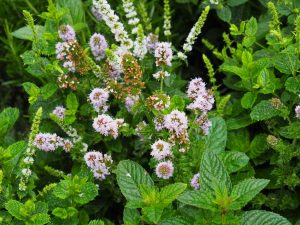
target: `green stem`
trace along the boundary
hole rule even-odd
[[[29,0],[25,0],[25,1],[28,6],[35,14],[39,14],[39,13],[35,7],[33,6]]]

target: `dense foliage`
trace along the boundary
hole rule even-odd
[[[117,1],[48,0],[47,5],[37,1],[11,1],[2,8],[1,14],[17,11],[16,21],[3,20],[2,44],[6,50],[2,55],[4,77],[1,81],[0,142],[0,224],[24,224],[28,225],[57,224],[86,224],[90,225],[115,224],[167,224],[278,225],[300,224],[300,218],[297,213],[300,209],[300,157],[299,148],[300,128],[300,59],[300,2],[287,0],[258,1],[236,0],[213,0],[139,1],[127,0]]]

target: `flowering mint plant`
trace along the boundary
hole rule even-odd
[[[228,148],[229,137],[228,126],[222,116],[226,116],[229,97],[221,94],[217,86],[214,69],[208,57],[204,55],[203,60],[208,72],[208,80],[195,73],[190,80],[182,79],[183,68],[188,65],[188,58],[209,14],[210,7],[206,6],[181,47],[177,48],[172,44],[171,6],[168,0],[164,0],[162,29],[151,30],[151,20],[144,2],[137,6],[133,0],[122,0],[117,13],[107,0],[93,0],[88,7],[93,23],[87,23],[81,0],[63,2],[56,5],[49,0],[48,11],[40,15],[46,22],[42,25],[36,25],[31,14],[24,10],[27,25],[26,29],[32,42],[32,49],[22,55],[27,71],[35,77],[36,81],[23,83],[24,89],[29,96],[30,111],[34,115],[32,129],[27,142],[18,143],[8,148],[9,155],[4,168],[4,174],[13,174],[14,180],[6,181],[4,203],[4,220],[14,224],[118,224],[199,224],[248,225],[258,225],[265,220],[272,224],[291,224],[288,220],[275,213],[256,210],[245,211],[245,206],[268,184],[269,180],[238,176],[238,173],[250,167],[248,154]],[[275,98],[271,103],[284,114],[286,107]],[[17,160],[13,157],[15,149],[20,149]],[[8,165],[11,160],[15,168]]]

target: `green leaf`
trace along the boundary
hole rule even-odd
[[[297,63],[297,58],[296,54],[284,53],[278,53],[273,59],[273,64],[278,71],[285,74],[295,74],[299,68],[299,63]]]
[[[237,210],[242,208],[259,193],[262,189],[266,187],[269,182],[269,180],[263,179],[248,179],[242,181],[233,187],[231,194],[231,196],[235,199],[232,205],[231,204],[231,209],[235,209]]]
[[[71,182],[70,180],[62,180],[54,187],[53,192],[53,194],[57,197],[61,199],[65,199],[71,196],[72,195],[72,191]]]
[[[205,138],[206,148],[208,151],[212,151],[216,153],[218,153],[224,150],[226,146],[227,136],[227,130],[225,121],[222,118],[219,117],[215,118],[211,118],[212,126],[210,129],[209,133]]]
[[[17,108],[13,108],[9,107],[7,108],[5,108],[0,114],[0,137],[6,135],[7,132],[13,127],[19,116],[19,111]]]
[[[67,108],[71,110],[76,112],[78,108],[79,104],[76,96],[74,93],[71,93],[67,96],[66,103]]]
[[[141,184],[148,186],[154,186],[153,180],[151,178],[145,169],[141,166],[135,162],[128,160],[123,160],[119,164],[118,163],[116,175],[117,173],[117,181],[119,186],[122,193],[128,201],[139,201],[141,200],[141,196],[140,191],[139,189]]]
[[[152,207],[146,207],[142,208],[142,214],[146,216],[152,223],[157,224],[159,221],[162,215],[164,208],[165,207],[159,206],[156,206]]]
[[[85,16],[84,7],[81,0],[57,0],[56,2],[59,7],[68,9],[70,13],[71,14],[66,14],[63,19],[67,24],[78,24],[84,22],[85,22]]]
[[[227,4],[232,7],[240,5],[245,3],[249,0],[228,0]]]
[[[201,189],[203,189],[203,191],[209,191],[213,192],[215,188],[215,184],[220,183],[224,184],[229,192],[231,189],[231,183],[230,178],[226,170],[224,165],[217,155],[213,152],[207,151],[203,154],[201,162],[200,167],[200,169],[201,173],[200,178]]]
[[[40,88],[33,83],[29,82],[26,82],[22,84],[23,87],[25,91],[29,96],[29,103],[32,104],[37,100],[40,94]]]
[[[300,77],[290,77],[286,80],[285,84],[286,90],[287,90],[295,94],[298,94],[300,91]]]
[[[27,145],[28,144],[24,141],[19,141],[9,146],[6,151],[6,156],[8,159],[3,163],[3,167],[7,175],[12,175],[18,168],[17,166],[19,162],[21,156],[23,152],[25,152]]]
[[[255,36],[256,33],[258,28],[257,23],[257,21],[255,17],[251,17],[249,21],[246,24],[245,30],[245,34],[249,36]]]
[[[256,37],[252,36],[246,36],[243,38],[242,45],[245,46],[247,48],[251,47],[255,42],[256,41]]]
[[[252,120],[256,121],[260,121],[269,119],[276,116],[280,115],[280,110],[279,110],[272,106],[271,101],[267,100],[263,100],[257,104],[252,110],[250,114]]]
[[[243,108],[247,109],[252,108],[252,107],[256,100],[257,96],[258,95],[254,92],[249,92],[245,93],[241,100],[241,104]]]
[[[246,127],[252,124],[253,122],[250,117],[249,114],[245,114],[247,115],[242,115],[238,117],[233,118],[229,118],[226,122],[227,126],[227,130],[229,131],[231,130],[235,130]]]
[[[231,19],[231,11],[229,7],[227,6],[223,6],[222,9],[218,10],[217,9],[217,14],[220,19],[224,21],[229,23]]]
[[[74,201],[82,205],[87,203],[93,200],[98,194],[98,189],[97,185],[91,182],[84,183],[81,187],[80,193],[74,196]]]
[[[250,145],[250,151],[248,153],[249,157],[252,159],[257,157],[264,153],[268,148],[268,145],[266,140],[267,136],[266,134],[259,134],[255,136]]]
[[[12,35],[13,36],[20,39],[29,40],[33,40],[33,33],[30,27],[29,26],[25,26],[25,27],[20,28],[17,30],[11,33]],[[41,38],[45,30],[45,28],[43,26],[39,25],[35,25],[35,28],[37,35],[38,38]]]
[[[230,65],[226,65],[226,64],[221,66],[221,70],[223,71],[232,73],[238,76],[242,79],[248,80],[251,76],[250,71],[243,67],[241,67]]]
[[[240,222],[239,225],[292,225],[288,220],[281,216],[275,213],[261,210],[253,210],[244,213]]]
[[[178,198],[179,201],[185,204],[191,205],[200,208],[207,209],[213,211],[217,211],[218,208],[214,201],[215,200],[213,196],[210,192],[206,191],[200,189],[200,191],[187,191],[185,192],[181,195]]]
[[[165,186],[161,189],[160,194],[160,202],[163,204],[167,205],[171,203],[186,189],[187,185],[183,183],[176,183]]]
[[[5,204],[5,209],[14,217],[20,220],[21,220],[25,219],[24,215],[21,214],[20,211],[24,206],[23,204],[15,200],[10,200],[6,203]]]
[[[136,209],[130,209],[125,207],[124,209],[123,216],[123,221],[125,225],[139,225],[140,223],[140,214],[138,210]]]
[[[225,151],[227,152],[222,152],[220,155],[220,157],[224,164],[229,174],[235,172],[236,172],[247,165],[249,160],[248,156],[245,153],[236,151]]]
[[[105,223],[101,220],[93,220],[89,222],[88,225],[105,225]]]
[[[52,212],[53,215],[57,217],[62,219],[66,219],[68,216],[67,210],[64,208],[56,207],[58,208],[55,208]]]
[[[41,88],[41,94],[42,96],[45,100],[51,97],[57,90],[57,85],[54,83],[49,83],[47,84]]]
[[[244,66],[248,66],[252,63],[253,59],[252,55],[249,51],[245,50],[242,52],[242,56],[241,59]]]
[[[158,223],[158,225],[189,225],[193,224],[193,220],[192,222],[189,218],[185,217],[176,216],[171,218],[165,219],[163,220]]]
[[[183,98],[183,97],[176,95],[175,95],[171,98],[170,105],[170,110],[173,109],[177,109],[181,111],[183,111],[185,107],[185,102]]]
[[[48,224],[50,222],[50,218],[48,214],[46,213],[38,213],[40,214],[36,214],[31,217],[31,221],[30,223],[26,223],[26,224],[30,225],[28,224],[33,225],[41,225]]]
[[[286,138],[292,139],[296,139],[300,138],[300,122],[294,122],[287,126],[280,128],[279,132],[281,136],[285,137]]]

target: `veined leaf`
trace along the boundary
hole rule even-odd
[[[226,125],[225,121],[221,118],[217,117],[217,118],[211,118],[212,126],[210,129],[209,133],[205,138],[206,145],[206,149],[207,151],[211,151],[217,153],[218,153],[224,150],[226,146],[227,136],[227,132]]]
[[[229,174],[230,173],[236,172],[245,166],[246,166],[249,160],[248,156],[245,153],[236,151],[225,151],[227,152],[223,152],[219,155],[222,160]]]
[[[244,213],[239,225],[292,225],[288,220],[281,216],[275,213],[261,210],[253,210]]]
[[[186,189],[187,185],[183,183],[174,183],[176,184],[171,184],[166,186],[161,189],[160,194],[161,203],[165,204],[169,204],[173,201]]]

